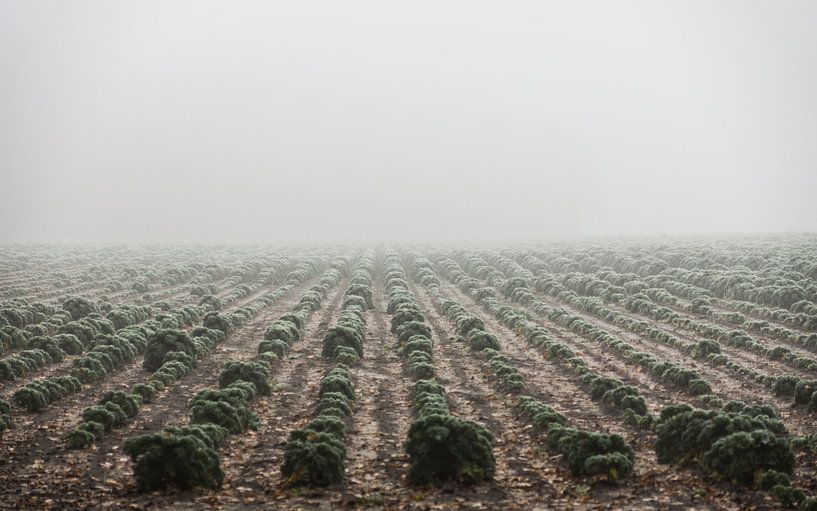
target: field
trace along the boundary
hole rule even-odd
[[[459,247],[426,245],[318,246],[144,246],[0,245],[0,509],[343,509],[817,509],[817,237],[810,235],[679,238]]]

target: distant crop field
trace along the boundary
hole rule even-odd
[[[198,509],[202,508],[329,509],[709,509],[817,509],[817,237],[792,235],[581,242],[459,248],[428,245],[314,246],[150,246],[0,245],[0,509]]]

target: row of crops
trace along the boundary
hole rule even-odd
[[[546,351],[549,358],[562,360],[581,377],[577,387],[585,389],[592,397],[624,411],[621,417],[624,422],[649,429],[655,433],[655,449],[658,461],[681,465],[692,462],[711,477],[770,491],[784,504],[812,508],[816,501],[806,497],[805,491],[792,483],[795,465],[794,449],[810,442],[810,437],[789,437],[784,424],[774,406],[743,403],[736,400],[726,402],[719,396],[710,394],[711,389],[694,370],[681,367],[644,352],[639,352],[607,331],[587,322],[580,316],[563,307],[552,307],[538,300],[527,284],[532,275],[501,256],[493,257],[517,276],[511,278],[475,253],[459,252],[454,254],[468,271],[461,270],[458,263],[444,254],[436,254],[435,260],[451,281],[473,296],[484,309]],[[530,306],[530,310],[556,324],[600,344],[603,348],[623,351],[625,361],[633,361],[668,383],[669,387],[699,396],[697,405],[704,405],[706,410],[684,403],[663,408],[657,418],[647,415],[645,401],[638,388],[594,373],[570,347],[548,339],[549,335],[529,324],[528,311],[501,304],[496,298],[498,289],[511,302],[516,301]],[[489,343],[481,342],[479,332],[472,332],[466,336],[472,350],[484,352],[507,389],[517,392],[522,390],[516,381],[506,381],[516,375],[505,367],[506,360],[498,359],[499,345],[494,336]],[[454,315],[466,313],[458,303],[448,303],[443,306],[455,310]],[[561,292],[559,298],[572,306],[572,294]],[[629,472],[614,466],[609,474],[618,476]],[[790,375],[773,379],[776,384],[790,381]],[[614,443],[607,441],[600,444],[609,446]],[[590,467],[600,463],[594,459]]]
[[[28,468],[32,458],[20,454],[23,446],[48,441],[50,455],[97,459],[112,451],[128,456],[128,475],[115,486],[144,493],[175,489],[217,492],[230,483],[236,439],[246,434],[265,435],[267,417],[258,411],[280,391],[276,376],[313,354],[316,379],[300,392],[298,412],[274,441],[278,473],[268,483],[294,499],[304,487],[327,492],[361,483],[347,477],[357,435],[365,434],[361,425],[374,419],[359,406],[361,371],[373,371],[386,361],[369,358],[374,344],[396,354],[394,369],[411,383],[393,391],[392,413],[405,419],[399,431],[402,485],[457,492],[475,486],[505,484],[502,441],[511,432],[521,432],[553,469],[571,480],[637,489],[656,462],[683,479],[736,496],[748,494],[770,506],[817,510],[817,433],[812,426],[817,413],[817,248],[809,238],[558,244],[505,249],[390,246],[320,248],[208,247],[198,251],[172,247],[89,249],[78,247],[3,248],[0,298],[0,468],[9,472]],[[489,411],[514,420],[502,427],[464,404],[471,392],[484,396],[489,385]],[[554,395],[575,394],[586,409],[576,411]],[[149,420],[167,402],[182,402],[161,421]],[[459,368],[478,373],[480,377],[454,380],[453,355]],[[335,295],[333,312],[319,325],[318,311]],[[556,485],[552,477],[529,470],[526,477]],[[380,331],[376,314],[384,314],[391,327]]]

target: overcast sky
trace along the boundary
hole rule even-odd
[[[817,1],[580,1],[242,2],[2,0],[0,4],[0,238],[24,237],[89,240],[264,240],[545,238],[633,234],[817,230]]]

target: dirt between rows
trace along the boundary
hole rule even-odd
[[[0,394],[6,401],[11,401],[11,395],[18,389],[34,379],[55,376],[67,372],[74,360],[83,355],[66,355],[63,361],[53,364],[49,364],[18,379],[13,381],[0,382]],[[250,303],[265,293],[283,285],[280,283],[275,283],[269,285],[247,297],[236,301],[232,304],[228,305],[226,310],[234,310]],[[185,291],[184,296],[180,296],[180,302],[197,303],[200,298],[190,295]],[[25,348],[17,348],[5,351],[2,355],[2,358],[6,358],[22,351]],[[148,305],[152,305],[158,302],[170,300],[172,298],[166,297],[145,303]],[[229,290],[224,290],[225,294]]]
[[[11,397],[16,390],[35,379],[59,375],[67,372],[74,360],[82,356],[82,354],[77,355],[66,355],[61,362],[46,365],[16,380],[0,382],[0,394],[1,398],[11,402]],[[23,348],[16,348],[3,353],[2,358],[7,358],[23,350]],[[198,301],[198,297],[194,297],[188,294],[182,298],[181,303],[187,302],[194,303]],[[151,301],[148,305],[157,303]]]
[[[624,425],[617,410],[592,401],[575,374],[550,361],[537,349],[528,345],[525,340],[491,315],[485,312],[471,299],[454,290],[453,286],[446,286],[444,291],[482,318],[486,324],[486,329],[499,337],[503,353],[513,361],[527,383],[526,393],[535,397],[568,417],[571,425],[585,430],[620,434],[626,438],[636,452],[635,473],[630,478],[617,484],[571,476],[566,470],[563,479],[568,485],[582,484],[588,488],[582,505],[592,508],[608,506],[631,509],[684,509],[697,508],[740,509],[759,500],[757,495],[741,495],[728,485],[713,484],[693,471],[683,471],[657,462],[654,451],[655,434]],[[569,509],[576,504],[576,496],[566,490],[561,503]],[[551,464],[562,467],[559,456],[549,456]],[[485,371],[490,374],[491,368],[484,362]],[[652,401],[654,392],[644,397]],[[540,448],[548,455],[540,438]]]
[[[721,351],[736,362],[772,375],[792,374],[804,378],[817,378],[817,374],[808,370],[797,368],[783,362],[771,360],[757,353],[741,348],[731,346],[721,341]],[[681,327],[676,327],[665,322],[659,322],[645,315],[629,311],[622,307],[612,304],[606,304],[607,307],[637,319],[653,323],[656,327],[670,332],[677,337],[692,344],[705,338],[693,330]],[[703,323],[713,323],[702,317],[699,321]],[[813,358],[815,354],[806,354]],[[749,334],[756,338],[754,333]],[[686,316],[693,319],[693,316]]]
[[[28,383],[38,378],[42,378],[67,374],[74,360],[82,356],[82,355],[67,355],[64,360],[55,364],[49,364],[38,369],[14,381],[0,382],[0,396],[11,403],[11,397],[16,390],[24,386]],[[225,311],[235,310],[248,304],[255,300],[264,294],[281,286],[283,284],[277,283],[266,286],[247,297],[237,300],[232,304],[228,305]],[[23,349],[21,348],[9,351],[3,354],[3,358],[13,355]],[[188,331],[199,325],[194,325],[186,328]],[[126,364],[122,368],[130,367],[131,364]]]
[[[678,314],[690,319],[719,326],[728,330],[744,329],[740,326],[702,314],[693,313],[681,307],[670,304],[656,302],[659,306],[667,308]],[[795,343],[776,339],[771,336],[755,331],[748,331],[749,335],[765,346],[770,347],[781,345],[788,347],[799,356],[814,357],[815,352]],[[607,306],[657,325],[661,325],[662,323],[646,316],[637,315],[628,311],[621,306],[610,304],[604,304]],[[769,365],[773,370],[785,367],[789,372],[797,374],[800,369],[781,363]],[[772,325],[781,326],[795,330],[801,333],[808,333],[801,328],[789,326],[759,317],[753,318],[767,321]],[[730,308],[722,304],[714,304],[713,308],[722,312],[741,312],[736,309]],[[742,350],[744,356],[756,358],[760,356]],[[693,331],[689,331],[690,337],[701,337]],[[676,297],[683,302],[690,303],[686,298]],[[672,332],[679,336],[677,330],[674,326]],[[725,353],[730,347],[723,344]],[[531,272],[531,267],[520,265]],[[748,317],[754,317],[749,314],[741,313]],[[742,352],[735,348],[730,348],[738,352]],[[549,295],[543,295],[553,299]]]
[[[62,399],[41,413],[18,417],[15,428],[5,432],[2,438],[3,459],[0,463],[0,508],[19,509],[72,507],[92,504],[98,499],[133,487],[129,460],[121,451],[121,444],[127,437],[159,430],[163,427],[186,422],[187,402],[197,391],[216,384],[221,365],[232,358],[251,358],[267,324],[290,309],[299,299],[302,292],[312,285],[314,279],[293,288],[286,296],[262,311],[226,339],[188,375],[160,392],[152,403],[143,405],[139,414],[120,428],[112,430],[99,442],[90,448],[79,450],[66,449],[60,436],[79,422],[82,409],[95,403],[107,390],[129,390],[134,384],[146,381],[149,375],[141,367],[141,357],[96,385],[88,385],[80,392]],[[254,294],[259,296],[273,287]]]
[[[801,377],[812,379],[817,378],[816,372],[796,367],[783,361],[774,361],[754,352],[741,348],[733,347],[725,343],[721,343],[722,351],[731,356],[750,363],[764,367],[766,371],[775,374],[793,374]],[[815,353],[798,344],[786,341],[777,340],[759,332],[746,330],[748,334],[759,343],[767,348],[782,346],[786,347],[799,356],[811,358],[816,358]],[[703,336],[688,328],[673,326],[661,321],[657,321],[647,316],[628,311],[621,306],[605,304],[609,307],[642,320],[654,323],[660,327],[672,328],[675,335],[684,338],[703,338]],[[701,314],[694,314],[677,307],[669,305],[660,304],[685,318],[730,330],[742,330],[740,326],[736,325]]]
[[[739,313],[752,320],[764,321],[768,322],[770,326],[787,328],[803,334],[815,333],[799,325],[790,325],[777,320],[770,319],[758,314],[744,312],[736,308],[721,302],[716,302],[714,303],[710,303],[710,307],[718,312],[735,313]],[[679,297],[680,300],[685,300],[689,303],[689,300]],[[733,324],[724,322],[724,324],[729,324],[734,326]]]
[[[548,305],[561,307],[581,317],[589,323],[604,328],[630,343],[639,350],[652,354],[661,359],[687,366],[699,372],[712,387],[714,394],[727,401],[737,399],[749,403],[772,404],[778,409],[788,429],[792,434],[803,435],[813,431],[813,415],[802,407],[794,406],[792,400],[776,396],[766,387],[750,379],[737,375],[723,367],[699,362],[674,348],[622,329],[593,315],[574,308],[568,304],[556,299],[537,293]],[[762,365],[753,365],[742,359],[743,365],[762,371],[767,368]],[[692,343],[696,340],[676,331],[670,331],[675,335]]]

